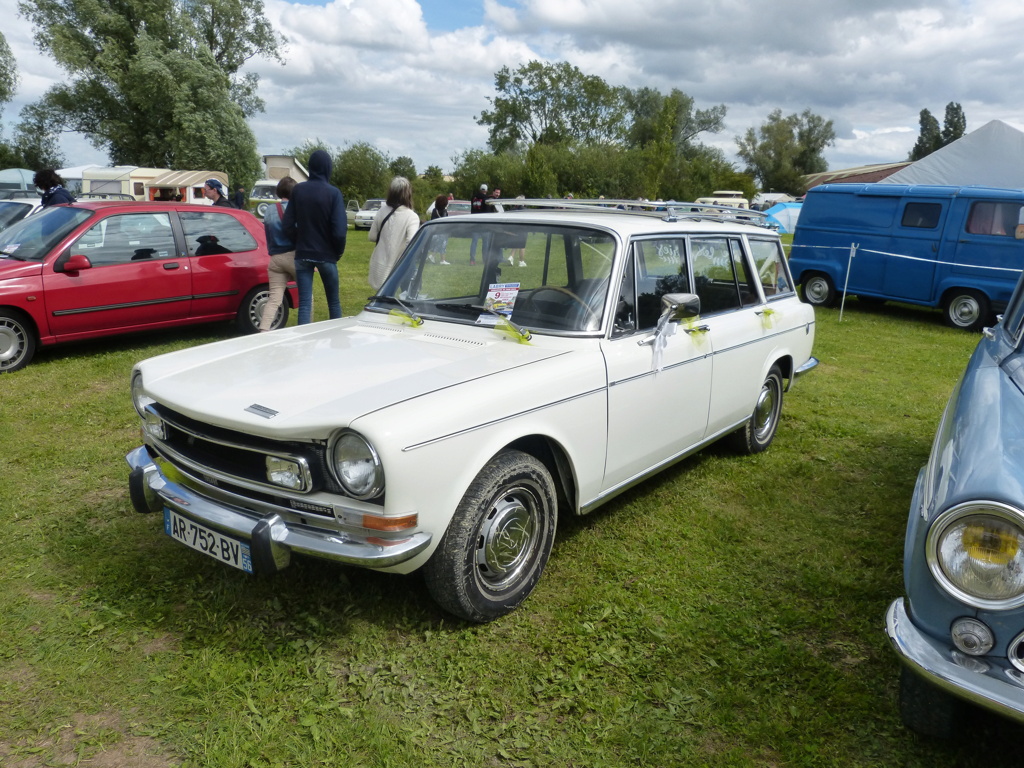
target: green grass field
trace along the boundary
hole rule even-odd
[[[1017,766],[1022,729],[988,717],[964,721],[966,734],[942,745],[925,743],[901,727],[896,708],[897,663],[882,632],[884,608],[902,592],[901,555],[910,495],[946,400],[978,338],[942,327],[937,312],[894,306],[864,308],[851,299],[840,323],[838,310],[819,310],[815,353],[822,364],[787,394],[779,434],[768,453],[744,458],[715,446],[580,520],[562,520],[552,561],[534,595],[514,614],[486,626],[463,625],[438,611],[419,578],[383,575],[302,559],[274,578],[248,578],[168,540],[158,516],[139,516],[128,503],[126,453],[140,442],[128,391],[130,367],[141,358],[225,337],[229,327],[200,328],[42,350],[27,369],[0,379],[0,765],[205,766],[580,766]],[[368,295],[366,235],[354,232],[342,263],[343,307],[352,315]]]

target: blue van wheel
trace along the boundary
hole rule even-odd
[[[969,331],[980,331],[989,320],[990,308],[989,301],[985,295],[977,291],[969,289],[954,289],[946,295],[943,305],[944,319],[947,325]]]
[[[836,294],[833,282],[827,275],[819,273],[811,273],[803,278],[803,293],[805,301],[811,305],[825,307],[830,306],[834,303]]]

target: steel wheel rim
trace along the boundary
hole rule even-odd
[[[258,328],[262,320],[263,311],[269,300],[270,295],[269,290],[264,290],[255,295],[249,305],[249,320],[252,327]],[[271,328],[276,328],[279,324],[284,307],[283,302],[275,314],[274,319],[271,324]]]
[[[978,302],[973,296],[958,296],[951,304],[949,314],[951,319],[957,326],[967,327],[974,324],[979,319],[981,312],[980,306]]]
[[[755,407],[754,417],[755,425],[755,436],[758,442],[763,442],[765,438],[771,434],[777,417],[778,405],[778,392],[775,379],[772,378],[765,382]]]
[[[27,348],[27,339],[25,329],[18,324],[8,319],[2,319],[0,323],[0,369],[12,367],[18,364],[23,357]]]
[[[825,281],[821,278],[816,277],[810,279],[806,284],[806,292],[809,300],[813,302],[819,302],[824,301],[828,294],[828,287]]]
[[[501,591],[518,581],[532,566],[539,548],[543,528],[539,503],[532,492],[521,486],[506,491],[494,501],[478,532],[475,560],[477,577],[483,587],[491,591]]]

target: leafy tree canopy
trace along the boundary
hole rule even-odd
[[[495,85],[498,95],[490,100],[494,109],[482,111],[477,123],[489,127],[489,147],[498,153],[519,147],[540,143],[549,145],[599,143],[613,141],[620,137],[623,107],[620,91],[610,86],[599,77],[585,74],[578,68],[566,62],[549,64],[538,61],[531,61],[513,70],[503,66],[495,75]]]
[[[835,133],[832,122],[807,110],[799,115],[783,116],[781,110],[775,109],[758,129],[749,128],[743,137],[737,137],[738,155],[746,164],[746,171],[757,179],[761,188],[798,195],[803,193],[802,176],[827,170],[827,164],[823,155],[824,149],[835,143]]]
[[[402,156],[392,160],[389,164],[389,170],[392,176],[402,176],[411,180],[417,177],[415,165],[412,159],[407,156]]]
[[[17,88],[18,78],[16,63],[12,52],[2,32],[0,32],[0,114],[4,105],[11,100]]]
[[[244,118],[263,107],[256,93],[256,75],[237,76],[243,62],[258,54],[277,58],[280,40],[264,17],[262,0],[19,0],[19,10],[36,25],[36,45],[68,72],[68,80],[50,88],[36,107],[43,121],[85,134],[96,147],[106,150],[114,163],[176,168],[225,169],[234,182],[247,187],[260,175],[255,139]]]
[[[908,157],[912,161],[918,160],[962,137],[966,131],[966,119],[960,103],[951,102],[946,105],[943,125],[941,129],[937,120],[928,109],[922,109],[919,117],[920,132],[917,140]]]

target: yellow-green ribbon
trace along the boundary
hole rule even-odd
[[[393,309],[389,311],[389,317],[392,321],[408,325],[412,327],[419,327],[424,323],[423,319],[419,317],[415,317],[404,311],[399,309]]]
[[[522,333],[515,327],[503,316],[497,319],[494,329],[508,336],[518,343],[523,344],[531,344],[530,340],[531,336],[528,330],[524,329]]]
[[[762,311],[761,316],[763,327],[768,328],[772,328],[773,326],[772,316],[777,312],[770,308],[766,308]]]

